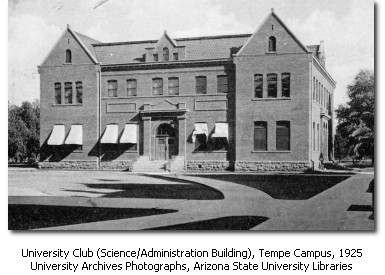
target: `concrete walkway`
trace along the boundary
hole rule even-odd
[[[217,218],[233,216],[258,216],[270,218],[252,230],[374,230],[374,221],[368,219],[370,213],[347,211],[351,205],[371,205],[371,196],[366,191],[373,174],[358,174],[307,200],[282,200],[274,199],[265,193],[254,188],[223,181],[185,175],[165,174],[153,177],[149,176],[112,172],[79,172],[81,176],[68,178],[69,173],[78,173],[74,172],[57,171],[45,172],[45,181],[41,182],[39,173],[29,172],[27,183],[24,176],[19,173],[10,171],[9,204],[27,204],[129,208],[154,209],[164,209],[178,211],[173,213],[117,220],[102,221],[46,228],[38,230],[139,230],[208,220]],[[88,184],[100,184],[101,180],[108,184],[123,183],[128,181],[140,184],[173,184],[200,185],[220,191],[225,199],[205,200],[176,199],[142,198],[105,198],[105,194],[116,192],[116,189],[102,188],[95,190],[83,184],[86,177]],[[24,177],[24,183],[11,184],[19,181]]]

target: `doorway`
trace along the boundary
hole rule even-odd
[[[158,127],[156,135],[155,144],[155,159],[158,160],[166,160],[170,159],[178,153],[175,125],[172,125],[167,123],[163,123]]]

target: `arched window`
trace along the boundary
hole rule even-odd
[[[169,50],[166,46],[164,49],[163,47],[163,58],[165,61],[169,61]]]
[[[71,50],[67,49],[66,52],[66,63],[72,63],[72,57]]]
[[[269,37],[269,52],[276,52],[276,38],[274,36],[270,36],[272,37]]]

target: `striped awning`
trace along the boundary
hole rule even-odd
[[[65,141],[65,144],[71,145],[69,144],[78,145],[82,145],[83,143],[83,137],[82,133],[83,133],[82,129],[82,125],[71,125],[71,128],[69,133]]]
[[[120,143],[137,143],[138,127],[138,125],[136,124],[126,124],[123,132],[120,138]]]
[[[223,122],[222,122],[215,123],[215,131],[212,135],[212,138],[224,138],[228,139],[228,124]]]
[[[64,143],[65,135],[65,126],[63,125],[54,125],[54,126],[48,141],[47,142],[48,145],[61,145]]]
[[[118,141],[118,125],[114,124],[108,124],[106,128],[102,137],[101,142],[101,143],[106,144],[116,144]]]

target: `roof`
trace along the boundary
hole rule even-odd
[[[182,38],[174,39],[178,46],[186,46],[186,60],[194,60],[217,59],[230,58],[232,54],[236,53],[246,41],[251,34],[241,34],[239,35],[234,35],[212,36],[204,37]],[[97,59],[102,64],[116,64],[139,63],[144,61],[144,55],[147,49],[155,46],[158,40],[148,40],[146,41],[120,42],[116,43],[99,43],[93,44]]]
[[[79,39],[83,42],[84,46],[88,49],[88,51],[94,55],[92,56],[96,56],[96,54],[93,46],[92,45],[92,44],[101,43],[101,42],[95,39],[89,37],[80,33],[76,32],[75,32]]]
[[[225,59],[231,58],[232,54],[238,53],[251,37],[253,34],[245,34],[210,36],[183,38],[172,39],[165,30],[164,35],[175,47],[186,47],[186,57],[185,61],[210,60]],[[134,63],[141,63],[145,61],[146,48],[154,48],[159,40],[152,40],[106,43],[102,43],[97,40],[76,32],[76,36],[80,39],[86,48],[101,65],[127,64]],[[316,45],[304,46],[284,24],[273,11],[269,16],[274,16],[294,38],[306,52],[313,53],[313,56],[317,56],[317,52],[319,51],[320,45]]]

